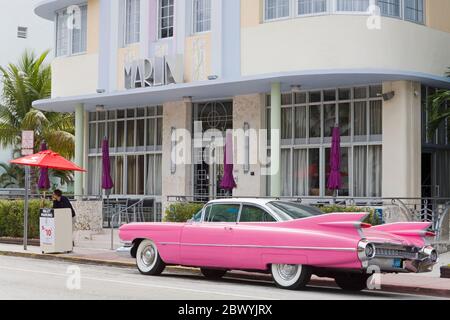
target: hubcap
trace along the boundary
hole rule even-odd
[[[285,264],[283,265],[279,265],[278,268],[278,272],[281,278],[286,281],[292,280],[296,275],[298,271],[298,265],[289,265]]]
[[[151,246],[146,246],[142,252],[141,257],[142,262],[147,266],[151,266],[154,262],[155,258],[156,257],[154,248]]]

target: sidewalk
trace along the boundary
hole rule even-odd
[[[107,232],[88,239],[80,239],[76,242],[77,246],[72,254],[60,254],[56,255],[42,254],[39,247],[29,246],[27,251],[24,251],[22,245],[0,244],[0,255],[15,256],[39,259],[62,261],[80,264],[89,264],[110,266],[128,268],[136,268],[134,259],[122,257],[118,256],[115,252],[105,248],[106,243],[108,248],[110,244],[106,239],[111,235]],[[434,296],[445,298],[450,298],[450,279],[440,279],[440,266],[450,264],[450,252],[440,256],[440,262],[434,269],[433,273],[421,274],[397,274],[381,275],[382,290],[388,292],[414,294]],[[229,273],[226,277],[233,278],[253,280],[272,281],[270,275],[234,271]],[[333,287],[337,286],[332,279],[313,277],[311,281],[311,285]],[[173,267],[169,267],[170,271],[175,272],[187,272],[199,274],[199,270],[193,268]],[[115,242],[115,248],[121,245],[117,242]],[[91,244],[91,248],[87,247]]]

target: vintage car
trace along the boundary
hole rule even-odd
[[[204,276],[215,279],[221,278],[228,270],[239,270],[271,273],[276,285],[284,289],[295,289],[304,287],[309,281],[312,275],[334,278],[337,284],[344,290],[360,291],[366,288],[368,279],[373,272],[392,273],[410,273],[429,272],[439,259],[435,249],[428,244],[429,237],[433,237],[434,233],[427,231],[431,223],[398,223],[373,226],[363,222],[368,213],[346,213],[324,214],[316,208],[298,203],[271,199],[228,199],[211,201],[187,223],[135,223],[122,226],[119,232],[120,239],[126,245],[117,251],[122,254],[129,254],[136,259],[139,271],[145,275],[160,275],[167,265],[180,265],[200,268]]]

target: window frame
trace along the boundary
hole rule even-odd
[[[212,30],[212,0],[202,0],[205,1],[209,1],[210,5],[209,6],[210,13],[209,14],[209,24],[210,22],[209,28],[208,30],[204,30],[200,31],[196,30],[197,22],[198,22],[195,8],[196,1],[202,1],[200,0],[192,0],[192,6],[191,10],[192,14],[192,32],[190,32],[194,35],[197,35],[211,32]]]
[[[67,11],[69,7],[66,7],[62,9],[55,11],[54,26],[54,34],[55,56],[56,58],[83,55],[87,53],[88,41],[88,4],[89,3],[86,2],[75,5],[79,7],[82,13],[81,20],[82,18],[81,24],[83,21],[83,8],[86,15],[86,26],[84,31],[86,40],[84,49],[82,51],[74,53],[73,50],[73,29],[69,29],[67,26],[67,21],[64,23],[67,34],[67,47],[64,49],[66,50],[64,54],[58,54],[58,41],[59,31],[58,25],[60,17],[60,13],[61,14],[69,16]],[[80,36],[82,37],[82,33]]]
[[[291,130],[290,139],[282,140],[281,149],[289,151],[288,160],[289,158],[289,193],[284,195],[289,197],[314,196],[310,191],[310,173],[306,178],[307,183],[306,194],[295,194],[295,187],[293,183],[294,169],[294,154],[296,150],[307,150],[306,160],[307,166],[310,166],[311,150],[318,152],[319,180],[319,195],[316,195],[322,197],[326,195],[326,165],[325,161],[326,149],[331,147],[331,137],[325,136],[325,114],[324,109],[326,105],[331,104],[337,105],[334,111],[335,116],[335,120],[340,121],[339,116],[339,106],[345,104],[350,104],[350,112],[348,121],[349,129],[349,136],[342,136],[341,146],[348,149],[349,196],[353,196],[354,184],[353,168],[354,152],[354,148],[360,146],[383,146],[383,135],[372,135],[370,130],[371,126],[371,115],[370,110],[372,101],[382,101],[381,97],[374,95],[382,88],[380,83],[367,84],[341,87],[322,88],[311,90],[303,90],[299,92],[282,92],[282,99],[284,95],[291,95],[291,99],[286,99],[287,102],[282,103],[281,109],[289,109],[291,116],[294,120],[289,130]],[[357,102],[364,102],[365,118],[361,120],[365,121],[365,135],[355,135],[355,106]],[[318,105],[320,112],[320,137],[316,138],[310,136],[311,123],[310,122],[310,108]],[[295,115],[297,108],[306,108],[305,117],[306,138],[297,138],[296,134]],[[324,92],[335,90],[335,100],[326,102]],[[270,103],[270,92],[266,98],[266,108],[267,120],[270,119],[269,113],[271,108]],[[320,93],[321,100],[312,102],[310,100],[311,93]],[[356,98],[355,89],[364,89],[365,93],[363,98]],[[296,94],[301,95],[305,95],[305,101],[296,101]],[[348,91],[348,96],[340,98],[340,93]],[[269,184],[267,184],[266,193],[268,190]],[[366,167],[368,164],[368,156],[366,162]],[[267,183],[271,177],[268,175]],[[270,122],[266,125],[270,126]]]
[[[330,0],[325,0],[326,6],[326,10],[322,12],[311,13],[305,14],[300,14],[299,11],[299,1],[301,0],[294,0],[295,2],[294,7],[295,5],[295,17],[300,17],[298,18],[304,17],[319,16],[324,15],[328,15],[332,13],[332,9],[331,11],[332,6],[330,2]]]
[[[238,224],[243,223],[272,223],[280,221],[278,220],[280,219],[276,216],[275,216],[268,210],[262,206],[257,204],[244,202],[241,207],[240,213],[239,215]],[[274,219],[274,221],[261,221],[247,222],[243,222],[241,221],[242,215],[243,210],[245,206],[257,208],[263,211],[268,215]]]
[[[403,20],[421,25],[426,25],[426,0],[420,0],[421,2],[422,1],[423,10],[422,11],[422,21],[414,20],[406,18],[406,13],[405,15],[406,9],[406,0],[401,0],[402,2],[402,18]],[[420,1],[418,0],[417,0],[414,1]]]
[[[404,18],[404,0],[398,0],[399,2],[399,14],[398,16],[386,14],[383,14],[382,10],[381,12],[381,8],[379,4],[379,1],[388,1],[386,0],[376,0],[376,4],[379,8],[380,7],[380,13],[382,17],[386,17],[391,18],[403,20]]]
[[[326,4],[327,8],[324,12],[313,13],[307,14],[299,14],[299,0],[289,0],[289,16],[271,19],[266,19],[266,0],[263,0],[263,12],[262,23],[268,23],[272,22],[281,21],[294,18],[303,18],[315,16],[328,15],[365,15],[370,16],[371,13],[368,10],[364,11],[337,11],[337,0],[326,0]],[[400,0],[400,9],[399,16],[392,15],[386,14],[381,14],[382,17],[392,18],[414,23],[421,25],[426,25],[426,0],[420,0],[423,1],[423,14],[422,21],[419,21],[405,18],[405,0]],[[379,7],[378,0],[373,0],[375,4]],[[371,0],[369,0],[369,5],[371,5]]]
[[[215,203],[210,203],[205,206],[204,211],[202,217],[202,223],[207,224],[232,224],[236,225],[239,224],[240,216],[242,211],[243,205],[242,203],[238,202],[213,202]],[[239,210],[237,214],[236,220],[235,222],[231,222],[221,221],[222,222],[216,221],[207,221],[207,212],[208,208],[213,208],[211,207],[216,206],[218,205],[219,205],[239,206]]]
[[[130,46],[139,43],[141,39],[141,26],[142,22],[141,9],[141,5],[140,0],[125,0],[124,4],[123,17],[123,46],[124,47]],[[128,22],[127,17],[128,19],[127,13],[128,5],[128,1],[139,1],[139,6],[135,7],[139,9],[139,26],[138,37],[137,41],[129,42],[128,41],[128,33],[127,35]]]
[[[167,0],[169,1],[173,1],[173,22],[172,26],[168,29],[172,28],[172,35],[167,37],[162,37],[162,24],[161,22],[163,18],[162,17],[162,1],[164,0],[158,0],[157,7],[158,12],[157,13],[157,29],[158,35],[157,33],[158,40],[172,39],[175,35],[175,26],[176,14],[175,10],[176,6],[176,0]],[[166,17],[170,19],[170,16]]]
[[[287,16],[283,17],[279,17],[272,19],[268,19],[266,16],[267,11],[266,6],[266,1],[269,1],[267,0],[263,0],[263,21],[266,23],[280,21],[289,19],[293,17],[293,2],[292,0],[288,0],[289,2],[289,12]],[[293,0],[295,1],[297,0]]]

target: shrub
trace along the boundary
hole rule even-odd
[[[0,237],[23,237],[23,227],[24,205],[24,200],[4,200],[0,202]],[[29,204],[28,237],[32,239],[39,239],[39,221],[40,209],[44,207],[51,207],[52,203],[46,200],[43,204],[42,200],[30,200]]]
[[[190,219],[203,208],[204,204],[194,203],[175,203],[171,205],[166,209],[164,221],[169,222],[186,222]]]
[[[364,208],[353,206],[331,205],[329,206],[322,206],[318,207],[322,212],[327,213],[358,213],[365,212],[369,213],[369,215],[364,221],[365,223],[369,223],[373,225],[380,225],[381,221],[379,217],[376,213],[374,208],[372,208],[368,207]]]

